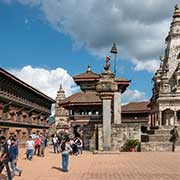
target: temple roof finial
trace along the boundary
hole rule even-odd
[[[174,8],[174,11],[173,18],[180,17],[180,13],[178,5],[176,4]]]
[[[90,72],[91,70],[91,66],[89,65],[88,64],[87,72]]]

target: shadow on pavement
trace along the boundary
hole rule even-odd
[[[53,166],[52,169],[57,169],[55,170],[62,171],[63,173],[63,169],[59,167]],[[0,178],[0,180],[1,180],[1,179]]]

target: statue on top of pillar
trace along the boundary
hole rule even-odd
[[[110,71],[110,56],[106,56],[106,64],[104,66],[104,70],[106,71]]]

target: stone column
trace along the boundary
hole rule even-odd
[[[159,111],[159,126],[162,126],[162,111]]]
[[[114,124],[121,124],[121,92],[115,92],[114,95]]]
[[[166,114],[166,120],[165,118],[166,122],[166,126],[170,125],[169,124],[169,118]]]
[[[105,150],[110,150],[111,148],[111,96],[107,97],[103,97],[102,99],[103,103],[103,143],[104,141],[103,148]]]
[[[159,125],[158,118],[158,113],[156,111],[155,116],[155,125],[158,126]]]
[[[155,126],[154,119],[154,114],[151,115],[152,121],[152,126]]]
[[[177,125],[177,113],[178,112],[174,111],[174,125]]]

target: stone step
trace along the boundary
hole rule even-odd
[[[155,134],[153,135],[149,135],[149,142],[169,142],[169,140],[171,136],[172,135],[165,135],[159,134]]]
[[[141,145],[141,150],[142,152],[155,151],[162,151],[160,152],[170,151],[168,152],[172,151],[172,143],[170,142],[142,142]],[[175,148],[176,146],[175,150],[180,152],[180,142],[177,142]]]
[[[159,130],[172,130],[174,127],[175,126],[159,126]]]
[[[158,129],[160,130],[156,130],[155,129],[154,134],[161,134],[170,135],[170,130],[168,129]]]
[[[168,135],[160,134],[152,134],[150,135],[142,135],[141,137],[141,141],[144,142],[169,142],[171,135],[166,134]]]

